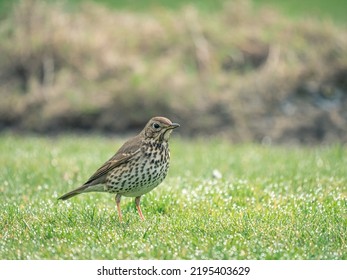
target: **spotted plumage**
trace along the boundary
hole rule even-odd
[[[141,219],[144,219],[140,206],[140,199],[142,195],[150,191],[159,185],[165,178],[167,174],[169,166],[170,154],[168,140],[173,129],[180,126],[176,123],[172,123],[169,119],[162,117],[154,117],[148,122],[143,130],[138,135],[124,143],[114,156],[112,157],[91,176],[88,181],[78,188],[60,197],[59,199],[65,200],[82,193],[89,192],[107,192],[116,194],[116,201],[119,218],[122,221],[122,216],[120,208],[120,201],[122,196],[135,197],[135,203]]]

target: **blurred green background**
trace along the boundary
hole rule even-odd
[[[270,0],[200,1],[81,1],[43,1],[39,0],[13,1],[1,0],[0,41],[0,93],[2,100],[0,107],[0,131],[50,133],[80,132],[121,133],[140,129],[152,115],[165,115],[184,124],[180,132],[186,136],[214,135],[227,138],[234,142],[300,143],[324,143],[347,142],[347,117],[345,111],[347,104],[347,40],[346,23],[347,1],[274,1]]]
[[[0,215],[0,259],[346,259],[347,213],[347,149],[347,50],[346,1],[267,1],[263,0],[205,1],[63,1],[21,0],[0,2],[0,198],[3,203]],[[172,159],[169,176],[156,190],[145,195],[140,203],[147,220],[140,224],[132,199],[121,200],[125,223],[118,223],[113,197],[103,194],[83,195],[66,203],[56,200],[60,195],[81,185],[129,136],[138,132],[153,115],[163,115],[181,124],[171,138]]]
[[[253,0],[256,7],[269,6],[277,9],[289,16],[295,17],[310,16],[331,18],[333,21],[344,23],[346,22],[347,4],[345,0],[333,0],[329,1],[321,0],[308,0],[304,1],[296,0],[287,0],[283,1],[269,0]],[[212,1],[208,0],[179,0],[175,1],[165,0],[147,0],[143,1],[131,0],[95,0],[93,1],[111,8],[132,10],[137,11],[147,11],[151,9],[163,8],[178,9],[185,5],[190,4],[195,6],[203,11],[217,11],[223,8],[224,3],[229,0],[216,0]],[[4,12],[18,0],[0,0],[1,11]],[[65,0],[71,5],[79,4],[87,1],[83,0]],[[52,2],[55,0],[49,0]]]

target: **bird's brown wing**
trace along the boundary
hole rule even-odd
[[[88,180],[88,181],[83,184],[83,186],[89,186],[99,184],[101,183],[105,183],[106,177],[106,176],[110,171],[128,161],[134,156],[138,153],[140,152],[141,143],[135,139],[138,137],[134,137],[134,138],[130,140],[123,144],[123,145],[118,151],[115,155],[102,165]]]
[[[141,151],[141,143],[139,135],[124,143],[123,145],[118,151],[115,155],[102,165],[83,185],[78,188],[63,195],[59,199],[65,200],[84,192],[91,186],[105,183],[108,172],[130,160],[134,156]]]
[[[124,163],[131,159],[134,155],[141,151],[139,150],[138,150],[133,153],[125,154],[120,154],[116,160],[112,158],[109,160],[96,171],[88,180],[88,181],[83,184],[84,186],[88,185],[89,186],[97,184],[104,183],[106,178],[106,176],[110,171]]]

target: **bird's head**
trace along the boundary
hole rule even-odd
[[[164,117],[154,117],[148,122],[143,131],[144,134],[146,138],[150,138],[160,142],[167,141],[169,141],[168,140],[173,129],[174,129],[180,126],[179,124],[175,123],[173,123],[168,119]]]

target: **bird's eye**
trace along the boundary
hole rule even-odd
[[[161,126],[157,123],[153,123],[152,126],[154,129],[159,129],[160,127]]]

